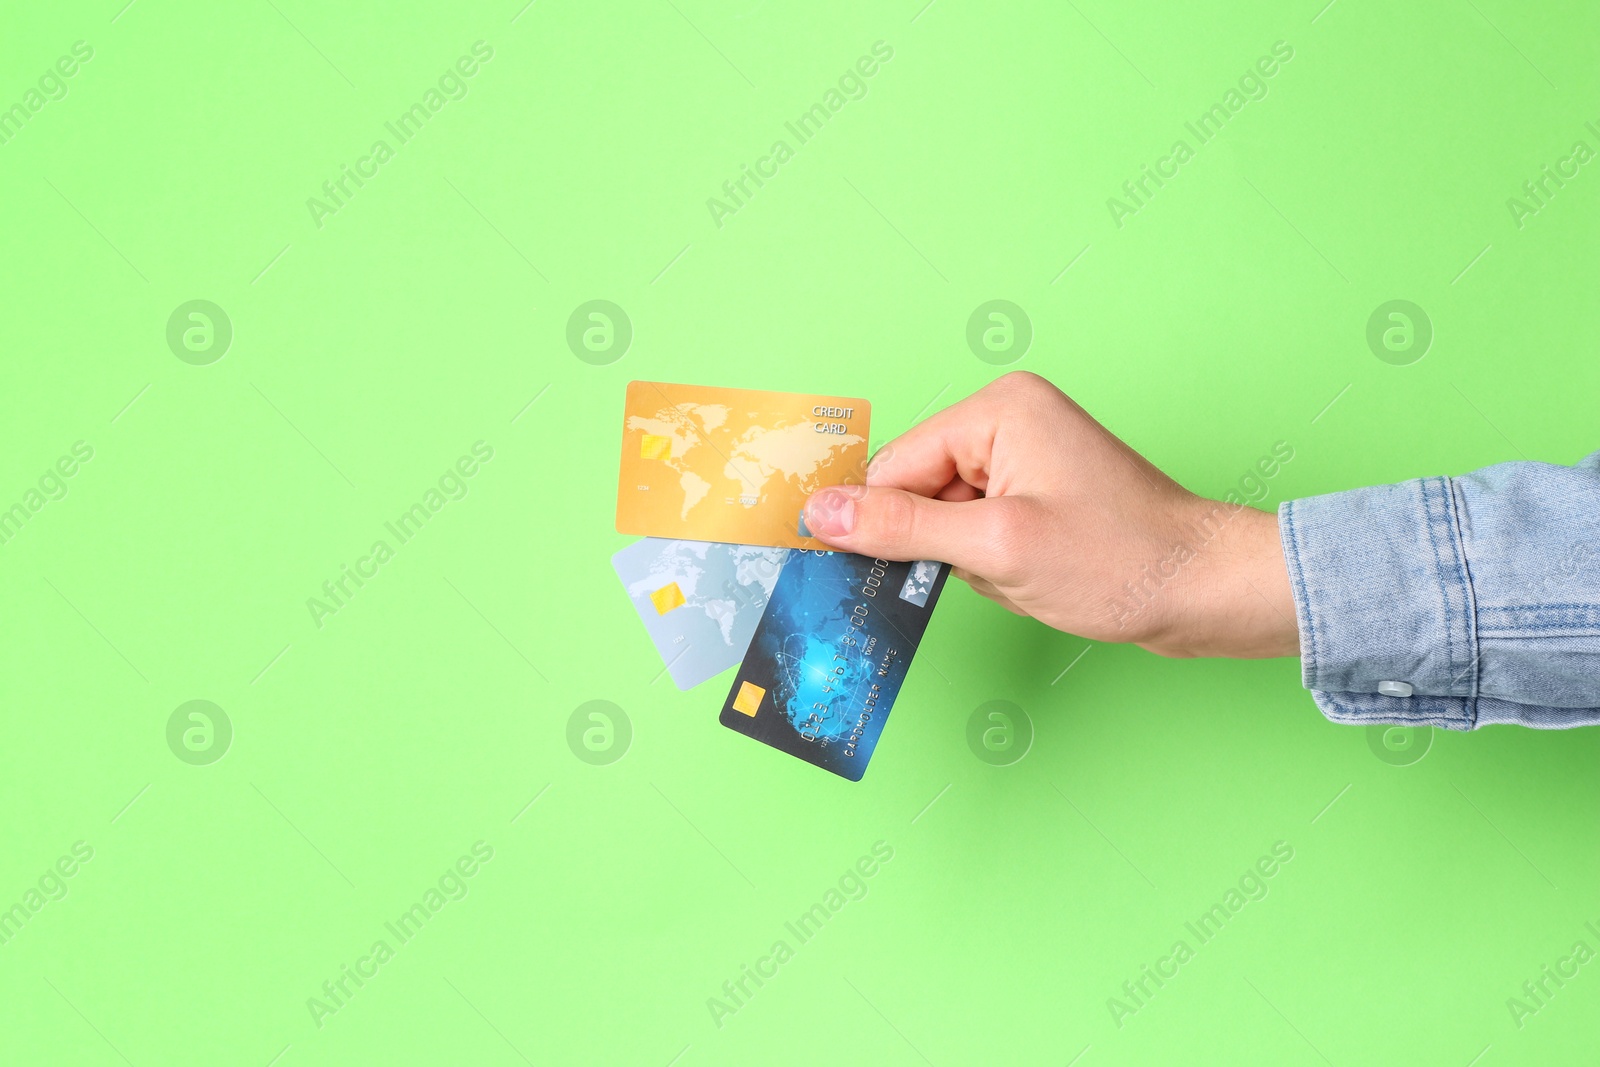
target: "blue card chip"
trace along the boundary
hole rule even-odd
[[[949,565],[930,561],[894,562],[842,552],[795,550],[783,567],[719,718],[723,725],[855,782],[861,780],[950,570]]]

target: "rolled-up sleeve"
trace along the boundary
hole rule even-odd
[[[1279,507],[1279,527],[1294,598],[1301,646],[1303,682],[1329,720],[1345,723],[1423,724],[1461,730],[1499,722],[1551,729],[1600,724],[1600,452],[1573,467],[1527,462],[1502,464],[1454,478],[1432,477],[1286,502]]]

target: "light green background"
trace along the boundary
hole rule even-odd
[[[1505,1002],[1600,923],[1600,732],[1436,734],[1419,763],[1380,761],[1363,731],[1325,723],[1288,662],[1183,662],[1084,641],[1017,619],[951,583],[866,780],[855,786],[750,743],[715,722],[725,680],[675,691],[609,568],[621,394],[630,377],[859,395],[873,400],[876,444],[1001,373],[966,348],[968,314],[995,297],[1026,308],[1036,337],[1018,367],[1045,374],[1193,490],[1221,496],[1281,440],[1295,449],[1266,502],[1527,457],[1568,464],[1594,448],[1600,164],[1590,164],[1519,229],[1505,202],[1600,123],[1600,21],[1591,5],[1474,0],[1193,5],[749,2],[348,4],[105,2],[7,7],[0,39],[0,107],[18,101],[77,39],[95,54],[1,151],[0,508],[12,505],[79,439],[95,456],[0,551],[4,701],[0,908],[19,901],[77,840],[95,854],[0,951],[0,1062],[26,1064],[630,1063],[1537,1064],[1588,1062],[1599,1046],[1600,964],[1589,964],[1519,1030]],[[1142,211],[1117,228],[1105,203],[1281,39],[1295,57]],[[320,629],[305,604],[480,439],[495,458]],[[881,39],[894,58],[721,229],[705,203]],[[321,229],[305,204],[480,39],[494,58]],[[1279,840],[1295,858],[1137,1014],[1117,1026],[1107,1004]],[[306,1004],[480,839],[495,852],[452,901],[319,1028]],[[706,1005],[880,840],[894,859],[721,1028]],[[1419,303],[1437,334],[1420,363],[1391,367],[1366,348],[1367,316],[1391,298]],[[627,309],[634,343],[610,366],[582,363],[564,342],[572,309],[599,297]],[[193,298],[224,307],[235,337],[220,362],[192,367],[166,347],[167,316]],[[990,699],[1019,704],[1037,735],[1019,763],[991,767],[967,747],[967,718]],[[221,761],[192,767],[167,748],[168,716],[194,698],[218,703],[235,732]],[[625,709],[632,747],[607,767],[580,762],[566,744],[568,716],[590,699]]]

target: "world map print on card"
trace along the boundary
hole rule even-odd
[[[788,554],[788,549],[697,541],[644,538],[614,554],[612,564],[668,671],[679,688],[688,689],[741,662]]]
[[[866,469],[870,405],[863,399],[634,381],[627,388],[616,525],[621,533],[779,547],[822,548],[805,530],[801,516],[806,497],[824,485],[861,483]]]

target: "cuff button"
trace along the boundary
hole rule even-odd
[[[1377,686],[1377,692],[1381,695],[1396,697],[1409,697],[1413,695],[1413,688],[1411,684],[1401,681],[1380,681]]]

